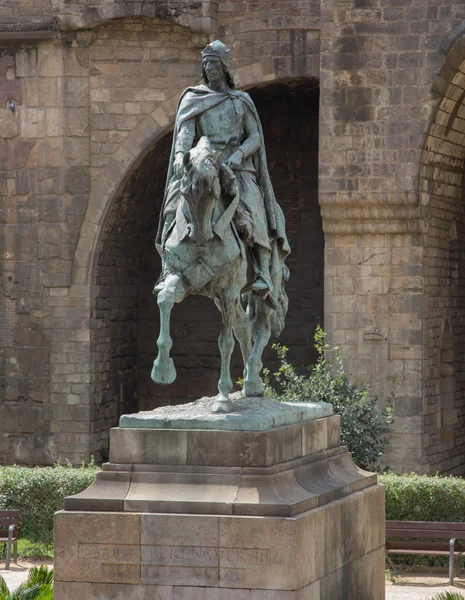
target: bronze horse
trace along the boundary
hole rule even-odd
[[[218,387],[219,393],[213,410],[219,412],[230,412],[233,408],[228,396],[233,386],[230,373],[230,363],[236,337],[240,345],[244,364],[244,392],[246,396],[261,396],[265,389],[260,373],[262,368],[262,353],[271,335],[279,336],[284,326],[288,303],[284,287],[287,272],[282,255],[276,250],[272,252],[270,269],[273,290],[265,300],[249,291],[253,277],[250,255],[236,228],[237,216],[240,212],[239,197],[232,170],[219,162],[219,154],[212,147],[207,137],[202,137],[195,148],[184,155],[184,172],[180,188],[181,198],[177,208],[176,217],[167,235],[164,247],[165,267],[169,273],[158,295],[158,304],[160,312],[160,333],[157,341],[158,355],[154,362],[151,376],[155,383],[170,384],[176,379],[176,371],[170,352],[172,341],[170,334],[170,314],[174,304],[180,302],[189,294],[204,295],[214,300],[221,313],[222,327],[219,338],[219,347],[221,355],[221,371]]]

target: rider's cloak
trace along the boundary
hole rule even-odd
[[[257,183],[262,191],[270,238],[277,241],[281,252],[285,255],[290,252],[290,248],[285,231],[285,219],[281,208],[276,200],[270,177],[268,172],[263,132],[257,110],[250,96],[245,92],[230,89],[224,92],[217,92],[204,85],[187,88],[181,95],[178,105],[165,191],[165,195],[161,212],[156,239],[157,250],[162,254],[162,236],[165,210],[168,189],[173,175],[173,166],[175,155],[175,146],[178,133],[183,123],[198,116],[204,112],[220,104],[230,97],[236,98],[244,103],[255,119],[260,136],[260,146],[253,156],[253,163],[256,171]]]

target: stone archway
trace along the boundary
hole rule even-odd
[[[465,95],[465,39],[461,36],[451,47],[444,66],[435,83],[436,90],[442,96],[426,139],[420,174],[420,195],[424,237],[424,348],[423,371],[425,375],[424,394],[424,430],[428,440],[425,456],[432,472],[464,474],[464,446],[462,433],[465,421],[465,206],[463,188],[465,181],[465,110],[463,106]]]

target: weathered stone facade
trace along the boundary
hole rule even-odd
[[[397,376],[395,435],[386,461],[396,470],[465,472],[465,423],[464,338],[465,298],[462,194],[465,151],[465,81],[464,0],[417,0],[413,5],[395,0],[322,0],[226,0],[118,2],[95,0],[84,3],[49,0],[6,0],[0,9],[0,249],[2,281],[0,304],[0,462],[51,463],[58,457],[72,461],[105,456],[109,429],[122,411],[146,408],[214,391],[218,362],[216,342],[220,323],[213,306],[203,299],[190,300],[174,312],[174,357],[181,375],[172,388],[160,389],[149,380],[158,319],[150,282],[155,282],[160,266],[152,243],[158,218],[177,99],[183,88],[199,81],[199,51],[209,40],[219,38],[232,48],[237,84],[251,93],[263,120],[273,184],[287,217],[291,246],[290,315],[282,340],[289,347],[293,361],[302,364],[313,360],[312,336],[315,323],[324,323],[330,342],[340,345],[352,378],[368,382],[383,399],[390,395],[393,374]],[[196,324],[183,317],[194,311]]]

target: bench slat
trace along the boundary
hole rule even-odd
[[[395,540],[395,541],[388,540],[386,543],[386,551],[406,549],[428,551],[441,550],[450,551],[449,543],[443,542],[433,542],[411,541],[401,541]],[[454,548],[459,552],[465,551],[465,545],[456,543]]]
[[[18,527],[20,524],[20,520],[18,519],[4,519],[0,517],[0,529],[4,528],[8,528],[11,525],[15,525],[15,527]]]
[[[465,523],[451,522],[439,522],[417,521],[386,521],[386,527],[392,529],[414,529],[418,530],[427,529],[443,529],[448,530],[453,529],[457,531],[465,531]]]
[[[419,531],[412,529],[408,529],[400,531],[387,528],[386,531],[386,537],[413,538],[429,538],[450,539],[452,538],[465,539],[465,532],[458,532],[452,529],[447,531],[443,530],[438,530],[434,529]]]
[[[425,551],[427,550],[409,550],[403,549],[405,550],[386,550],[387,554],[406,555],[430,556],[450,556],[450,552],[445,550]],[[462,556],[462,552],[454,552],[454,556]]]

